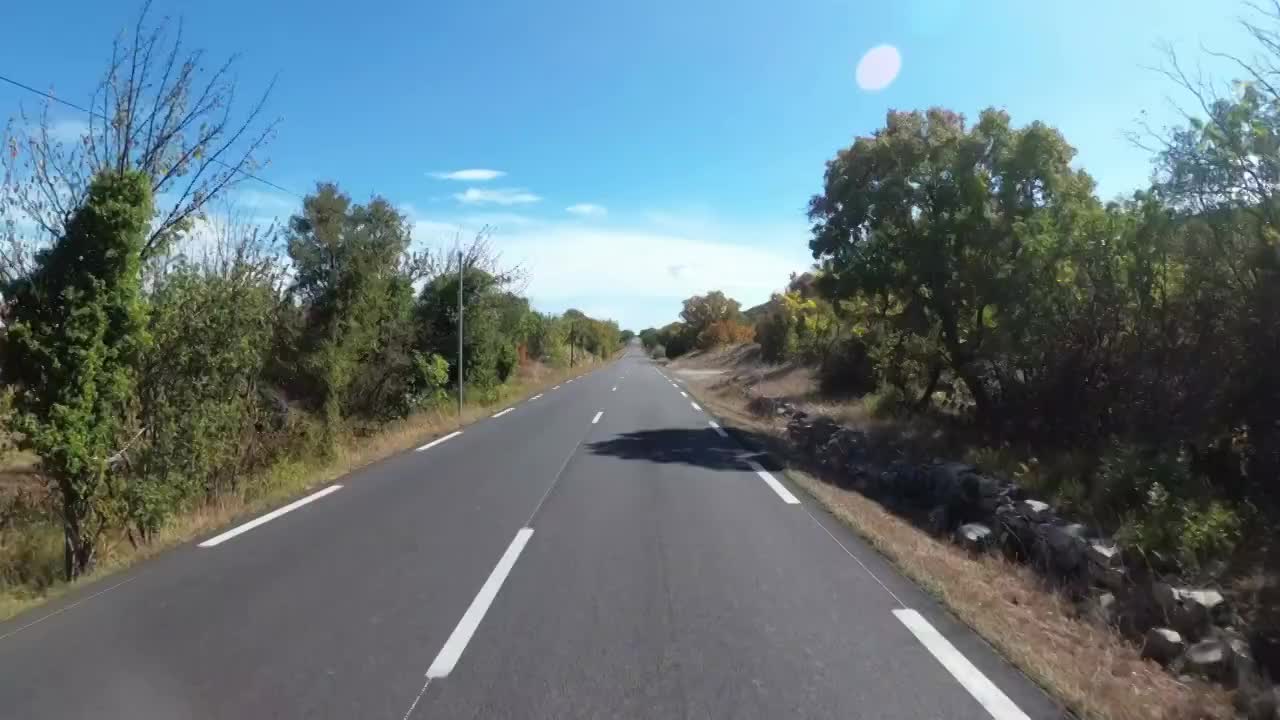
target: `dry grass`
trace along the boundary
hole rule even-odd
[[[461,420],[456,411],[429,412],[388,424],[375,433],[359,438],[351,437],[339,443],[332,456],[325,460],[306,461],[285,459],[276,462],[260,476],[244,483],[251,493],[225,496],[174,519],[150,543],[135,547],[122,535],[109,538],[99,552],[99,559],[93,572],[75,583],[57,581],[43,587],[0,587],[0,621],[53,599],[83,584],[109,576],[169,548],[279,505],[309,490],[372,463],[421,444],[432,437],[450,432],[491,414],[496,406],[508,404],[599,367],[597,363],[568,369],[558,369],[535,365],[524,368],[518,381],[510,386],[496,403],[465,403]],[[22,528],[23,540],[61,568],[61,532],[51,524]]]
[[[950,543],[936,539],[862,495],[824,483],[801,470],[787,469],[788,476],[894,563],[902,572],[941,600],[959,619],[970,626],[1024,672],[1080,717],[1122,720],[1155,720],[1171,718],[1232,718],[1229,695],[1205,684],[1183,684],[1151,662],[1141,659],[1138,650],[1111,629],[1076,616],[1071,604],[1046,588],[1031,571],[996,556],[975,556]],[[723,379],[687,380],[701,402],[730,424],[778,438],[786,437],[781,421],[751,415],[740,383]]]

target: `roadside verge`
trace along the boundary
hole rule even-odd
[[[557,370],[508,386],[498,399],[490,403],[466,402],[460,417],[455,410],[423,413],[390,423],[371,434],[360,437],[348,436],[339,440],[328,458],[281,458],[262,470],[259,478],[243,484],[254,489],[252,494],[225,495],[177,516],[148,542],[132,545],[124,534],[108,538],[100,552],[100,560],[92,572],[74,582],[58,582],[37,590],[19,586],[0,589],[0,622],[50,602],[92,592],[101,581],[193,539],[229,527],[297,499],[323,485],[369,465],[414,448],[423,443],[489,418],[495,408],[522,400],[568,380],[587,374],[614,361],[617,357]],[[56,542],[52,550],[61,550]]]
[[[993,555],[974,555],[951,543],[933,537],[859,493],[823,481],[824,470],[810,466],[788,446],[784,427],[774,418],[752,414],[742,387],[721,377],[691,374],[682,384],[746,447],[769,454],[792,482],[884,556],[905,575],[940,601],[954,616],[993,646],[998,652],[1080,717],[1156,720],[1162,718],[1232,718],[1229,694],[1199,682],[1182,682],[1139,655],[1138,650],[1110,629],[1078,616],[1075,606],[1050,590],[1030,570]],[[679,378],[680,371],[666,370]]]

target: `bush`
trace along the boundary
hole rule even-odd
[[[822,392],[835,395],[862,395],[872,391],[878,386],[874,365],[867,351],[866,345],[859,338],[846,338],[838,343],[822,362],[818,374],[819,386]]]
[[[705,350],[726,345],[750,342],[754,339],[755,332],[753,327],[746,325],[735,320],[721,320],[710,323],[698,336],[697,341],[698,347]]]
[[[1116,535],[1118,541],[1145,554],[1156,552],[1179,561],[1182,567],[1194,570],[1210,559],[1229,557],[1241,539],[1243,521],[1238,513],[1219,501],[1178,500],[1158,481],[1150,486],[1145,507],[1131,514]]]

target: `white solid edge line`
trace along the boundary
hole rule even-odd
[[[462,434],[462,431],[455,431],[451,433],[428,443],[415,449],[415,452],[421,452]]]
[[[444,678],[452,671],[529,539],[534,532],[532,528],[524,527],[519,530],[511,543],[481,588],[426,672],[426,678]]]
[[[986,710],[996,720],[1029,720],[1028,716],[1023,712],[979,670],[929,623],[926,619],[913,609],[895,609],[891,612],[959,682]]]
[[[593,418],[590,424],[597,424],[601,418],[603,414],[603,410],[599,411]]]
[[[691,405],[695,410],[700,411],[703,409],[695,402],[691,401]]]
[[[341,489],[343,485],[335,484],[279,508],[198,544],[202,548],[210,548],[218,545],[296,509]]]
[[[513,407],[509,407],[501,411],[492,415],[492,418],[497,418],[502,416],[513,411],[514,409]]]
[[[728,437],[728,433],[723,429],[717,423],[713,421],[708,421],[709,426],[719,435],[722,437]]]
[[[786,504],[799,504],[799,500],[775,478],[758,463],[752,459],[747,462],[751,468]]]
[[[69,611],[100,596],[117,588],[132,582],[142,575],[134,575],[91,594],[77,601],[35,619],[0,636],[1,641],[18,634],[53,617]]]

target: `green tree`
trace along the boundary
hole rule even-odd
[[[740,302],[727,297],[720,291],[713,291],[702,296],[696,295],[683,301],[683,308],[680,314],[681,318],[695,338],[713,323],[720,321],[741,321]]]
[[[998,349],[1031,339],[1019,335],[1038,306],[1027,301],[1026,290],[1038,282],[1062,287],[1073,272],[1070,244],[1075,216],[1096,208],[1090,176],[1070,166],[1074,151],[1056,130],[1040,123],[1014,129],[1005,113],[988,109],[971,128],[957,113],[935,108],[927,112],[889,112],[885,127],[857,141],[828,163],[823,193],[811,199],[809,215],[815,226],[810,248],[822,264],[821,284],[838,300],[863,294],[903,306],[917,336],[937,340],[937,356],[962,379],[983,418],[994,419],[993,357]]]
[[[258,445],[255,429],[259,411],[261,384],[271,345],[278,300],[272,278],[253,265],[238,261],[222,272],[181,262],[160,278],[150,296],[150,334],[153,340],[141,363],[138,393],[140,401],[139,416],[146,432],[125,493],[127,520],[140,538],[147,539],[184,503],[235,489],[240,470],[249,462]]]
[[[15,300],[5,348],[4,376],[16,385],[17,424],[26,444],[40,456],[43,470],[56,487],[65,538],[65,571],[69,580],[91,568],[99,539],[117,518],[120,493],[115,467],[136,437],[133,420],[137,359],[147,346],[146,315],[141,293],[141,255],[153,209],[150,185],[144,172],[127,171],[98,174],[89,186],[84,205],[72,215],[60,240],[38,256],[34,273],[13,283],[4,293]]]
[[[389,409],[401,414],[408,384],[413,376],[413,300],[409,225],[387,200],[376,197],[367,205],[356,205],[332,183],[323,183],[304,200],[302,212],[289,220],[288,252],[295,271],[295,290],[307,312],[299,349],[302,376],[311,397],[315,399],[331,429],[349,414],[374,415]]]
[[[483,397],[491,397],[499,385],[506,381],[514,372],[518,359],[514,332],[519,322],[513,322],[528,305],[514,301],[510,294],[502,291],[499,277],[480,267],[468,266],[463,273],[463,367],[460,372],[467,385]],[[450,382],[456,385],[459,377],[456,355],[458,344],[458,278],[456,269],[441,274],[424,286],[417,303],[418,347],[438,350],[450,362]]]
[[[1241,428],[1232,444],[1244,446],[1243,459],[1251,485],[1269,487],[1280,470],[1280,365],[1275,359],[1280,348],[1280,4],[1267,6],[1243,24],[1262,52],[1247,59],[1226,54],[1245,74],[1225,95],[1214,84],[1190,78],[1170,51],[1166,73],[1190,95],[1201,115],[1187,117],[1185,124],[1156,136],[1156,193],[1181,216],[1175,225],[1187,252],[1185,270],[1178,278],[1187,303],[1186,338],[1193,339],[1179,350],[1203,361],[1202,370],[1188,386],[1202,390],[1189,399],[1201,416],[1212,417],[1218,428]]]

